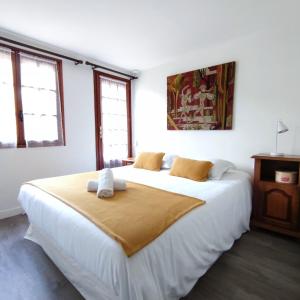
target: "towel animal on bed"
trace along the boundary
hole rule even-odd
[[[97,192],[97,196],[100,198],[105,197],[112,197],[114,193],[114,191],[121,191],[126,190],[126,181],[122,179],[114,179],[111,169],[107,168],[100,171],[98,180],[92,180],[88,181],[87,186],[87,191],[90,192]]]

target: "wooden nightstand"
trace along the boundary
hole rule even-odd
[[[131,157],[129,157],[125,159],[122,159],[122,165],[124,166],[134,164],[135,160],[135,158]]]
[[[254,182],[254,189],[252,213],[252,217],[251,224],[255,226],[275,231],[281,233],[300,238],[300,182],[299,174],[300,166],[300,156],[293,155],[287,156],[271,156],[267,154],[258,154],[251,157],[255,159]],[[282,169],[292,171],[296,171],[298,175],[296,184],[281,183],[275,182],[275,172]]]

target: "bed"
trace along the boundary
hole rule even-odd
[[[80,214],[56,198],[31,185],[24,184],[21,188],[18,199],[28,216],[30,223],[26,238],[38,243],[65,275],[86,299],[115,300],[175,300],[187,294],[192,288],[198,279],[204,274],[223,252],[231,248],[235,240],[248,230],[251,210],[251,185],[249,175],[239,170],[230,170],[219,180],[209,180],[205,182],[198,182],[168,175],[169,170],[163,170],[156,172],[126,166],[113,169],[114,176],[130,181],[205,200],[206,204],[196,208],[182,217],[153,241],[131,257],[127,257],[119,244]]]

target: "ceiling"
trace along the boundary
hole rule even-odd
[[[190,51],[203,47],[207,47],[259,31],[263,29],[269,24],[276,23],[287,3],[297,1],[264,0],[143,0],[53,0],[11,0],[7,1],[1,0],[0,19],[0,28],[44,42],[127,70],[144,70],[165,63]]]

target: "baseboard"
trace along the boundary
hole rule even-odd
[[[24,213],[24,210],[20,207],[15,207],[15,208],[4,210],[0,210],[0,219],[3,219],[18,215]]]

